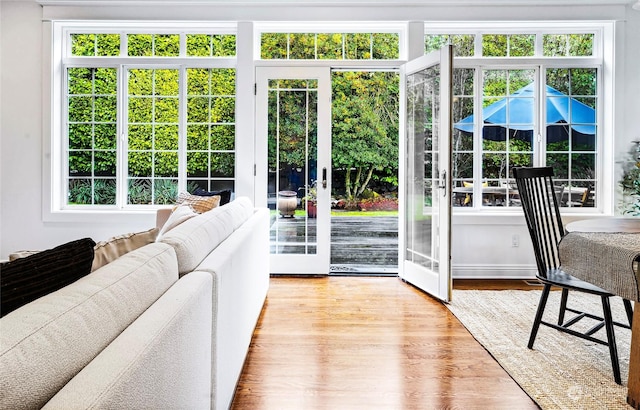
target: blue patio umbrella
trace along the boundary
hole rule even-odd
[[[571,133],[573,144],[584,144],[591,145],[595,144],[596,122],[596,114],[594,109],[575,99],[547,85],[546,90],[546,112],[547,142],[566,141]],[[496,141],[505,141],[508,127],[510,137],[531,141],[533,136],[534,112],[534,84],[532,83],[514,92],[508,97],[495,102],[482,109],[483,121],[483,138]],[[473,132],[474,115],[470,115],[454,125],[456,129],[469,133]]]

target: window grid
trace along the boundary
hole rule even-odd
[[[229,187],[229,183],[223,181],[230,181],[233,176],[235,159],[235,87],[228,86],[235,83],[235,70],[229,69],[187,69],[187,103],[189,107],[187,117],[187,180],[188,186],[195,186],[207,190],[221,190]],[[204,106],[204,116],[202,110]]]
[[[510,171],[513,166],[554,166],[557,184],[565,190],[560,204],[564,207],[597,207],[597,176],[599,144],[596,139],[598,127],[598,80],[600,76],[599,54],[598,33],[558,33],[554,40],[563,44],[562,52],[543,56],[545,48],[543,44],[546,32],[522,30],[523,34],[514,32],[498,36],[479,31],[474,37],[476,59],[459,59],[454,70],[453,135],[453,160],[452,179],[454,186],[454,206],[467,206],[471,209],[493,209],[488,206],[519,206],[514,186]],[[536,109],[531,112],[531,125],[503,122],[494,124],[483,121],[478,124],[474,117],[483,118],[483,108],[472,109],[474,105],[485,107],[499,100],[514,100],[512,94],[530,83],[534,88]],[[491,72],[497,73],[501,71],[510,73],[505,78],[520,70],[534,70],[538,73],[520,81],[503,81],[504,90],[487,90],[493,85],[482,73]],[[568,108],[567,118],[547,121],[544,116],[553,109],[554,96],[547,95],[546,85],[554,86],[567,95],[555,96],[555,100],[563,100]],[[442,44],[460,42],[460,34],[438,34],[426,33],[425,38],[425,50],[436,49]],[[525,63],[511,52],[512,39],[524,36],[527,54],[522,57],[536,57],[535,62]],[[500,40],[500,47],[493,57],[481,56],[484,42],[491,38]],[[572,108],[580,102],[591,109],[591,120],[573,119]],[[488,139],[486,133],[501,128],[504,136],[499,144]],[[522,138],[514,135],[519,128],[532,130],[524,148]],[[459,57],[472,57],[467,48],[454,54]],[[473,193],[484,200],[474,203]],[[503,189],[504,194],[495,195],[497,188]],[[478,84],[480,89],[468,91]],[[568,130],[560,137],[560,129]],[[502,60],[490,60],[500,56]],[[500,81],[492,81],[500,86]]]
[[[516,58],[531,57],[563,57],[567,58],[584,57],[592,57],[597,55],[597,33],[593,32],[552,33],[554,32],[505,33],[497,32],[459,33],[425,33],[425,53],[436,51],[446,44],[454,44],[454,57],[512,57]],[[516,46],[522,51],[516,50]]]
[[[109,207],[121,208],[131,206],[172,203],[179,189],[235,189],[235,59],[209,59],[213,57],[235,56],[235,34],[149,33],[127,33],[121,31],[99,34],[68,31],[67,55],[63,59],[64,72],[68,74],[65,89],[67,119],[65,123],[66,192],[63,206],[99,208]],[[222,73],[218,81],[229,81],[224,92],[212,93],[210,97],[213,113],[217,105],[223,107],[224,117],[211,122],[213,141],[199,152],[206,156],[207,174],[205,178],[195,179],[189,176],[187,145],[187,116],[181,113],[187,105],[186,90],[182,91],[181,79],[191,67]],[[113,74],[107,81],[99,76],[85,81],[85,90],[80,93],[76,90],[84,72],[99,73],[109,69]],[[106,83],[113,87],[109,96],[100,94],[100,87],[104,88]],[[108,39],[113,42],[106,53],[98,46]],[[189,38],[206,42],[205,50],[198,51],[198,41],[188,41]],[[138,50],[145,48],[149,51],[138,52],[128,47],[139,40]],[[143,62],[144,66],[135,67],[133,63],[141,58],[154,58]],[[110,145],[106,146],[104,131],[108,125]],[[107,112],[114,117],[105,122],[101,119]],[[124,73],[123,82],[118,81],[118,73]],[[108,96],[109,104],[103,102]]]
[[[68,163],[67,194],[67,203],[76,204],[109,205],[115,203],[116,197],[115,189],[117,124],[116,120],[117,104],[116,91],[112,84],[117,75],[117,70],[112,68],[92,68],[76,67],[69,69],[67,103],[68,120],[67,125],[67,155],[70,159]]]
[[[400,38],[399,33],[340,33],[322,32],[300,33],[262,32],[260,38],[260,55],[262,59],[268,60],[273,59],[296,60],[390,60],[399,58]]]

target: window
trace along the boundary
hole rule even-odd
[[[501,33],[485,32],[445,34],[435,33],[425,35],[425,51],[431,51],[450,41],[454,46],[454,105],[453,162],[454,206],[476,209],[501,209],[520,205],[511,171],[516,166],[552,166],[555,171],[558,197],[562,206],[570,208],[593,208],[598,206],[600,152],[602,148],[598,137],[601,132],[598,122],[602,89],[600,85],[603,60],[598,31],[557,33],[523,29],[522,32]]]
[[[261,33],[261,59],[312,60],[390,60],[399,58],[399,33],[373,33],[364,32],[360,33]]]
[[[63,31],[64,43],[62,63],[64,106],[61,136],[63,195],[59,208],[76,209],[120,209],[138,206],[172,203],[180,190],[193,191],[197,188],[208,190],[233,189],[235,164],[235,53],[235,35],[228,27],[221,34],[213,27],[186,33],[184,29],[167,31],[152,27],[102,30],[97,29],[68,27]]]

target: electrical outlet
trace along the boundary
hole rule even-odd
[[[519,247],[519,235],[515,234],[513,235],[512,236],[512,247]]]

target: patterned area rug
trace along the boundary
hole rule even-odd
[[[541,326],[532,351],[526,347],[540,294],[539,290],[522,291],[514,290],[495,291],[483,290],[454,290],[452,302],[447,307],[536,403],[543,409],[633,409],[626,403],[631,331],[616,326],[615,330],[623,387],[614,383],[608,348],[555,330],[545,326]],[[568,306],[601,315],[602,311],[600,300],[597,296],[570,293]],[[544,318],[553,323],[557,320],[560,292],[555,290],[550,296]],[[611,301],[614,320],[627,324],[622,300],[614,297]],[[578,322],[586,329],[592,327],[594,322],[586,318]],[[603,328],[596,333],[597,338],[606,339],[605,332]]]

